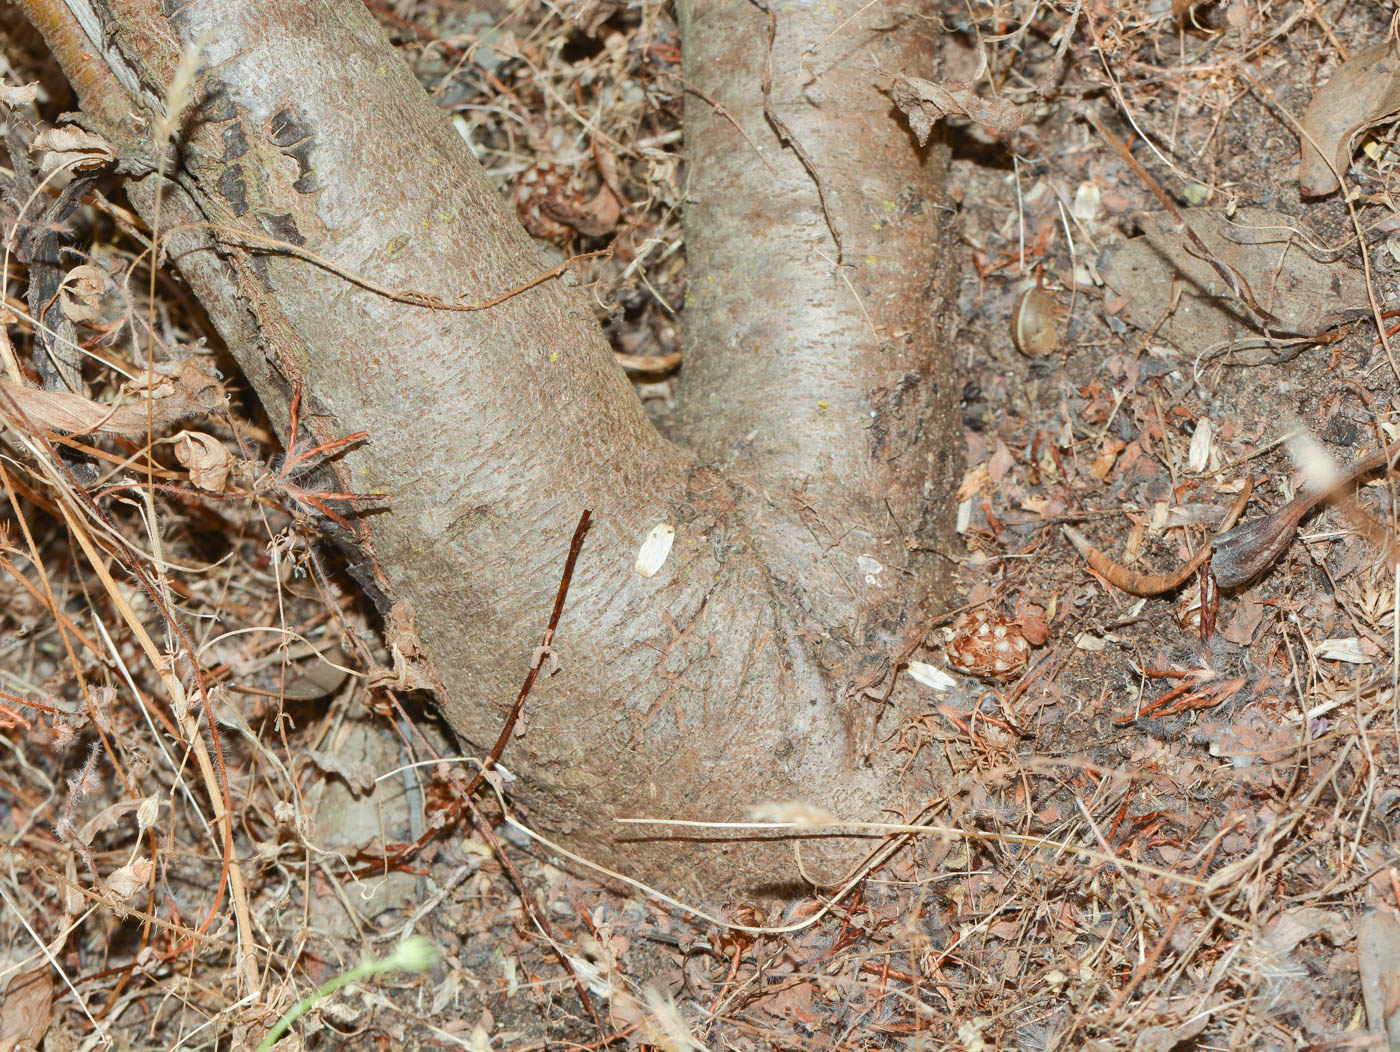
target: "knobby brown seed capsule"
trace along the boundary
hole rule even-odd
[[[960,615],[948,631],[946,654],[951,666],[964,674],[994,681],[1008,680],[1020,674],[1028,665],[1031,648],[1017,620],[994,611],[974,610]]]

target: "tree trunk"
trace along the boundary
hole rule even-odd
[[[936,321],[944,308],[942,154],[918,149],[879,87],[892,72],[927,73],[933,57],[925,21],[880,4],[845,23],[826,1],[783,4],[777,16],[770,109],[810,159],[783,145],[763,112],[767,15],[745,0],[694,0],[681,6],[688,78],[699,90],[685,112],[694,201],[685,218],[690,267],[680,448],[651,428],[582,297],[564,280],[549,280],[482,311],[448,311],[406,302],[385,292],[411,288],[453,304],[487,301],[536,279],[548,266],[455,131],[434,107],[358,0],[295,4],[256,0],[91,0],[24,0],[64,67],[91,122],[119,147],[137,209],[154,220],[151,132],[185,43],[204,39],[202,58],[159,212],[171,255],[279,428],[296,385],[304,389],[302,421],[314,442],[364,430],[371,438],[335,463],[343,489],[387,492],[386,510],[357,517],[354,537],[380,611],[396,625],[414,623],[443,712],[477,756],[495,740],[551,608],[569,538],[582,508],[595,512],[556,639],[563,670],[538,684],[503,762],[518,777],[513,798],[525,817],[590,857],[687,892],[780,883],[796,876],[786,846],[647,839],[615,816],[738,819],[749,802],[800,800],[846,817],[875,818],[894,788],[892,758],[869,745],[876,708],[859,691],[879,682],[938,582],[928,552],[943,537],[950,479],[951,371]],[[675,548],[651,579],[632,572],[640,544],[657,523],[676,526]]]

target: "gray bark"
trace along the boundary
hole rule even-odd
[[[778,884],[796,877],[787,847],[647,839],[612,822],[617,815],[737,819],[747,803],[798,799],[848,817],[874,818],[893,786],[893,758],[868,748],[874,707],[859,694],[917,626],[913,611],[937,582],[923,549],[940,536],[951,473],[947,449],[950,376],[935,320],[943,302],[940,154],[917,149],[878,88],[886,73],[927,71],[932,45],[916,23],[878,4],[808,60],[815,83],[795,68],[802,49],[836,27],[826,3],[782,6],[772,100],[821,171],[852,269],[838,273],[819,255],[835,256],[811,178],[765,123],[755,81],[762,15],[742,1],[683,5],[688,70],[744,126],[768,164],[703,104],[686,107],[695,203],[686,221],[691,258],[682,431],[690,450],[670,444],[649,425],[581,295],[551,280],[488,310],[463,314],[404,304],[342,276],[353,272],[383,289],[415,288],[450,303],[484,301],[528,282],[548,267],[501,197],[358,0],[295,4],[258,0],[192,0],[166,13],[154,0],[69,0],[77,21],[49,0],[25,3],[68,72],[92,121],[119,145],[133,170],[150,150],[147,121],[157,113],[185,42],[208,38],[161,214],[172,257],[279,427],[295,384],[304,387],[303,423],[316,442],[365,429],[371,438],[335,463],[344,489],[387,492],[388,511],[359,517],[355,531],[386,616],[412,611],[444,714],[478,756],[494,741],[547,619],[570,535],[582,508],[595,512],[556,642],[564,669],[539,684],[527,707],[526,733],[505,752],[522,815],[588,856],[684,892]],[[675,549],[651,580],[631,572],[641,540],[661,521],[677,526]],[[132,183],[131,199],[150,221],[154,175]],[[739,244],[735,226],[752,226],[756,240]]]

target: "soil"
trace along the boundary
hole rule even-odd
[[[393,762],[348,751],[367,725],[399,736],[398,763],[450,751],[449,741],[348,678],[279,712],[269,697],[246,698],[224,733],[228,762],[262,772],[239,804],[264,839],[245,845],[259,939],[274,952],[258,1006],[237,1001],[225,929],[204,953],[152,964],[152,910],[195,927],[219,859],[190,812],[163,826],[167,900],[81,891],[84,853],[106,875],[141,841],[130,821],[101,822],[80,774],[88,757],[54,719],[19,732],[0,764],[14,797],[6,823],[11,855],[42,879],[7,881],[10,976],[0,1011],[0,1046],[35,1009],[25,990],[47,985],[45,1050],[90,1047],[91,1013],[122,1047],[251,1047],[293,1001],[411,931],[429,936],[443,956],[428,972],[381,975],[324,1000],[296,1022],[291,1047],[597,1048],[605,1041],[679,1048],[1296,1048],[1376,1041],[1400,968],[1400,812],[1395,491],[1378,473],[1348,501],[1324,502],[1259,579],[1214,595],[1204,574],[1164,596],[1131,596],[1086,566],[1064,526],[1138,574],[1174,570],[1205,545],[1250,479],[1249,522],[1286,503],[1321,477],[1291,436],[1303,434],[1340,466],[1397,438],[1397,362],[1374,317],[1396,306],[1395,126],[1371,128],[1346,175],[1351,192],[1304,200],[1298,188],[1296,119],[1345,57],[1386,35],[1384,11],[1341,3],[971,5],[946,15],[952,36],[946,76],[1021,104],[1027,121],[1011,132],[948,121],[964,273],[957,301],[966,447],[954,599],[903,672],[919,701],[896,710],[872,695],[862,717],[907,758],[903,787],[879,819],[903,847],[846,888],[822,888],[773,917],[744,902],[696,903],[732,925],[715,924],[657,896],[611,894],[508,823],[458,824],[423,843],[381,887],[370,861],[383,844],[421,838],[450,811],[446,775],[427,765],[391,794],[371,781]],[[543,4],[373,8],[506,191],[536,162],[578,167],[588,202],[610,178],[632,209],[604,236],[544,226],[560,254],[614,245],[590,273],[602,321],[655,421],[666,427],[684,326],[683,172],[674,24],[664,5],[575,4],[604,18],[591,36]],[[1203,208],[1226,221],[1265,208],[1336,275],[1369,277],[1371,292],[1324,332],[1278,337],[1222,279],[1204,300],[1229,304],[1228,319],[1145,317],[1115,255],[1167,210],[1143,173],[1185,214]],[[219,533],[250,584],[214,575],[181,600],[241,624],[284,624],[320,643],[357,642],[392,667],[365,614],[284,515],[269,519],[185,501],[171,557],[212,560]],[[16,590],[3,618],[22,683],[62,683],[62,661],[26,640],[55,630],[36,598]],[[78,996],[38,963],[15,921],[81,913],[97,908],[57,960]],[[272,693],[314,666],[281,663],[275,641],[220,651],[244,676],[262,666]],[[1016,348],[1015,313],[1033,287],[1053,333],[1035,357]],[[984,623],[1018,643],[1010,669],[983,662],[973,632]],[[117,721],[137,781],[153,760],[136,727]],[[169,292],[169,332],[193,340],[200,321]],[[1275,250],[1249,291],[1264,308],[1283,257]],[[603,134],[590,147],[577,121],[596,111]],[[267,552],[269,535],[284,549],[281,580]],[[1130,146],[1131,166],[1098,127]],[[42,60],[11,53],[16,72]],[[62,544],[39,538],[55,566]]]

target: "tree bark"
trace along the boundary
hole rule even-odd
[[[841,268],[811,173],[765,120],[760,85],[766,14],[740,0],[683,3],[687,75],[733,118],[698,100],[686,105],[695,202],[686,220],[691,271],[680,449],[650,427],[582,297],[563,280],[549,280],[483,311],[457,312],[406,303],[383,290],[418,289],[451,304],[486,301],[534,280],[548,266],[455,131],[435,108],[359,1],[196,0],[172,7],[144,0],[24,0],[69,76],[91,121],[119,147],[138,211],[154,219],[150,130],[187,42],[204,39],[202,60],[159,212],[171,255],[279,428],[299,384],[306,431],[317,442],[364,429],[371,438],[334,463],[343,489],[386,492],[387,510],[358,516],[354,539],[384,617],[415,625],[444,715],[478,756],[495,740],[551,607],[569,538],[582,508],[595,512],[556,640],[563,671],[539,683],[526,708],[526,731],[504,754],[523,815],[588,856],[687,893],[780,884],[796,877],[787,846],[648,838],[612,820],[623,815],[735,820],[749,803],[798,799],[847,817],[872,818],[893,790],[892,758],[868,741],[877,708],[862,697],[917,626],[917,606],[939,583],[926,552],[942,538],[949,481],[950,368],[936,321],[942,309],[941,153],[918,150],[878,87],[889,72],[927,72],[932,44],[914,19],[876,4],[801,61],[841,20],[826,3],[784,4],[778,18],[771,106],[810,157],[846,251]],[[676,526],[675,548],[650,580],[631,570],[643,538],[660,522]]]

